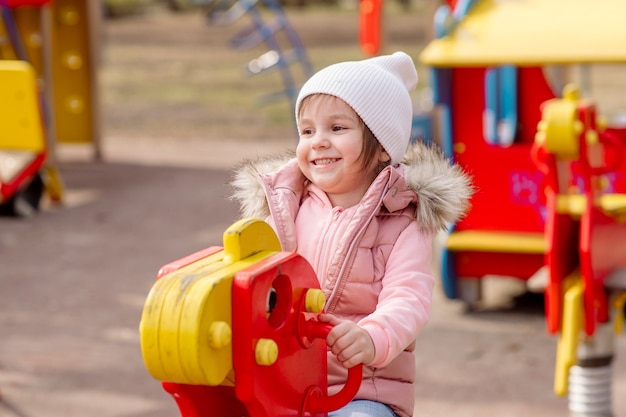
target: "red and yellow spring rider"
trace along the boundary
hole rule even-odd
[[[358,391],[362,376],[362,366],[350,368],[346,385],[336,394],[327,396],[327,347],[324,339],[332,327],[315,319],[324,308],[325,299],[313,270],[306,260],[296,253],[281,252],[278,240],[270,226],[261,220],[245,219],[235,223],[225,231],[223,238],[224,247],[210,247],[164,266],[146,300],[140,326],[142,355],[147,369],[175,399],[182,417],[202,417],[212,415],[239,417],[321,416],[348,403]]]

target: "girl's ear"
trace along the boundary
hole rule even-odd
[[[386,150],[381,146],[383,145],[379,145],[379,156],[378,158],[380,163],[385,163],[389,162],[391,158],[390,157]]]

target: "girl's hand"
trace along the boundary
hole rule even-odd
[[[350,368],[360,364],[369,364],[374,360],[375,354],[375,348],[372,340],[368,333],[353,322],[349,320],[341,320],[330,314],[319,314],[319,321],[328,323],[334,326],[328,335],[326,341],[332,352],[342,364],[344,368]]]

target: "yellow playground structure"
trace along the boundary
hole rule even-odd
[[[41,198],[46,191],[52,201],[61,201],[63,197],[63,186],[55,161],[54,147],[56,143],[93,143],[98,156],[99,134],[96,77],[97,44],[101,5],[96,1],[74,0],[0,0],[0,213],[27,216],[38,209]]]

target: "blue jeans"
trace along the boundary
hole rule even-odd
[[[341,409],[334,411],[328,413],[328,417],[397,417],[397,414],[394,413],[391,408],[384,404],[379,402],[367,400],[353,400]]]

